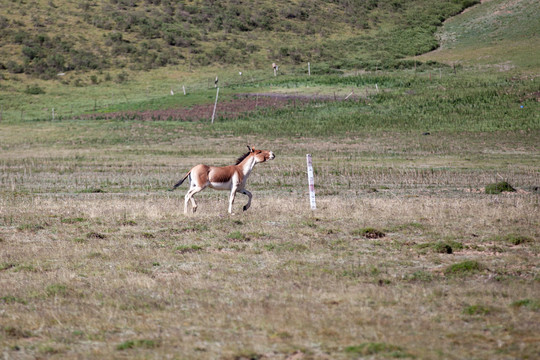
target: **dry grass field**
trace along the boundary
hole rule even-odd
[[[381,133],[352,138],[309,139],[268,139],[264,137],[198,137],[159,123],[118,123],[118,129],[102,135],[94,122],[0,124],[0,348],[5,359],[55,358],[60,359],[350,359],[355,358],[466,359],[534,359],[540,352],[540,214],[538,131],[486,133]],[[254,196],[251,209],[242,214],[245,197],[238,194],[234,216],[227,216],[227,193],[209,190],[199,194],[199,212],[186,216],[182,213],[185,185],[174,192],[167,191],[188,169],[199,162],[228,165],[244,152],[246,144],[275,151],[276,160],[256,166],[248,185]],[[313,155],[318,210],[309,210],[305,154]],[[518,191],[486,195],[485,185],[506,179]]]

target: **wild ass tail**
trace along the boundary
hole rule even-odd
[[[186,179],[187,178],[188,178],[191,172],[191,169],[182,179],[173,186],[174,187],[169,190],[169,191],[173,191],[174,190],[178,187],[183,184],[183,183]]]

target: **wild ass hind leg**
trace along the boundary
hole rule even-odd
[[[243,207],[243,211],[247,211],[250,208],[252,199],[252,194],[248,191],[245,189],[243,189],[239,192],[241,193],[248,196],[248,203]]]
[[[186,215],[188,212],[188,204],[191,199],[192,208],[192,212],[195,213],[197,208],[197,205],[193,197],[195,194],[203,190],[204,188],[202,187],[194,186],[186,193],[185,197],[184,212]]]

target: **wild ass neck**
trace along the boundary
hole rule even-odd
[[[247,178],[253,169],[256,163],[256,158],[253,156],[248,156],[247,158],[242,161],[239,165],[237,165],[244,176],[244,179],[248,179]]]

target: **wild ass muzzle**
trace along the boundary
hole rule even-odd
[[[192,196],[208,187],[218,190],[230,190],[228,213],[232,215],[232,208],[235,198],[236,193],[239,192],[248,196],[248,202],[243,208],[244,212],[251,206],[252,194],[245,188],[248,178],[256,164],[264,162],[268,160],[272,160],[276,157],[272,151],[264,150],[257,150],[248,146],[249,151],[240,157],[238,159],[235,165],[220,167],[211,166],[200,164],[192,168],[179,182],[175,184],[171,191],[177,188],[189,177],[189,188],[185,196],[184,213],[188,214],[188,204],[191,200],[192,210],[193,214],[197,208],[197,204]]]

